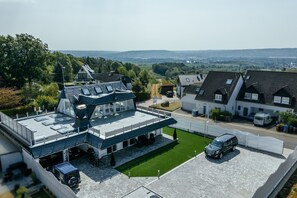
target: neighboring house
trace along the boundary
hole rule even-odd
[[[236,99],[241,87],[243,83],[243,79],[241,74],[237,72],[226,72],[210,71],[207,76],[199,90],[199,93],[195,96],[196,104],[196,108],[200,114],[208,115],[210,111],[215,108],[219,108],[222,111],[230,111],[234,116],[236,108]]]
[[[236,111],[239,116],[247,117],[251,114],[259,112],[264,112],[277,115],[279,112],[292,111],[296,112],[297,110],[296,102],[297,92],[297,73],[289,72],[263,71],[248,71],[245,77],[245,81],[238,96],[237,101],[237,107]]]
[[[204,79],[206,78],[206,74],[198,74],[194,75],[179,75],[177,80],[176,91],[178,97],[183,97],[183,92],[185,88],[192,84],[196,84],[203,83]]]
[[[191,111],[196,109],[196,99],[195,101],[196,96],[199,92],[200,88],[202,85],[202,83],[198,83],[200,84],[192,84],[186,87],[185,88],[183,92],[183,96],[181,98],[181,105],[183,110],[187,111]]]
[[[122,81],[128,90],[131,90],[132,88],[132,83],[130,78],[121,74],[120,74],[113,72],[106,72],[104,73],[96,73],[92,74],[92,76],[95,81],[95,82],[100,83],[107,82]]]
[[[94,70],[91,69],[89,65],[83,65],[75,77],[75,81],[80,82],[87,82],[98,83],[107,82],[122,81],[127,88],[127,89],[131,90],[132,89],[132,85],[131,80],[130,78],[121,74],[116,73],[111,71],[112,72],[98,73],[94,73]]]
[[[0,112],[1,128],[5,129],[5,133],[18,141],[22,146],[26,150],[36,159],[52,155],[62,155],[65,162],[69,159],[69,148],[78,147],[86,151],[89,148],[93,148],[97,154],[99,159],[111,153],[133,145],[146,139],[150,139],[161,134],[163,127],[176,123],[174,119],[168,116],[141,110],[136,108],[134,101],[135,95],[129,90],[125,86],[121,81],[115,82],[68,87],[64,87],[60,95],[58,107],[56,112],[22,118],[14,120]]]
[[[88,82],[93,81],[93,77],[92,74],[94,74],[94,70],[91,69],[89,65],[83,65],[81,69],[80,69],[75,77],[75,81],[82,82]]]
[[[160,87],[160,93],[164,95],[168,92],[166,91],[172,91],[173,92],[174,85],[170,83],[162,83],[162,85]]]

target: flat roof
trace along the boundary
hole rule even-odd
[[[119,112],[115,114],[105,116],[101,118],[95,118],[90,120],[91,127],[83,132],[89,132],[96,135],[102,139],[105,139],[119,135],[132,130],[133,129],[141,127],[164,119],[152,114],[146,113],[139,111],[131,110],[133,111],[129,111]],[[77,131],[72,127],[75,123],[75,119],[63,114],[59,113],[51,113],[49,114],[36,116],[25,119],[19,119],[18,123],[24,126],[34,132],[34,138],[35,144],[44,143],[55,140],[57,138],[63,137],[67,137],[67,135],[77,134]]]
[[[159,120],[158,116],[138,111],[128,111],[124,112],[120,112],[119,114],[106,116],[100,119],[95,119],[91,120],[92,129],[91,127],[90,130],[96,132],[100,134],[100,138],[106,139],[125,132],[130,130],[133,128],[138,128],[141,126],[146,125]]]
[[[3,155],[19,151],[17,147],[9,140],[2,134],[0,132],[0,156]]]

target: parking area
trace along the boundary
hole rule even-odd
[[[269,176],[276,171],[278,167],[286,158],[282,156],[273,156],[262,153],[256,151],[243,148],[237,148],[236,151],[229,153],[219,160],[213,159],[206,157],[204,153],[186,163],[148,185],[146,187],[164,197],[219,197],[246,197],[252,197],[256,190],[265,183]]]
[[[277,170],[278,166],[285,160],[285,156],[270,155],[253,150],[238,147],[234,152],[227,153],[221,160],[217,160],[206,157],[204,153],[201,154],[169,172],[159,178],[153,177],[129,177],[119,172],[107,165],[102,165],[98,168],[91,165],[86,159],[82,158],[73,161],[73,164],[81,170],[81,180],[80,189],[75,190],[78,197],[121,197],[129,194],[129,197],[137,197],[137,193],[133,194],[133,190],[137,189],[141,186],[145,186],[150,191],[164,197],[217,197],[218,193],[222,197],[251,197],[258,188],[263,185],[270,175]]]

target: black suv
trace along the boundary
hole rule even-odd
[[[234,151],[235,150],[237,145],[238,145],[238,140],[236,136],[231,134],[224,134],[214,139],[209,145],[205,147],[205,154],[208,156],[221,159],[222,158],[224,153],[228,152],[230,150]]]

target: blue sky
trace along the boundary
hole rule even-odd
[[[47,43],[52,50],[114,50],[118,51],[135,50],[193,50],[271,48],[288,48],[297,47],[297,0],[292,0],[0,0],[0,35],[24,33],[29,33]]]

